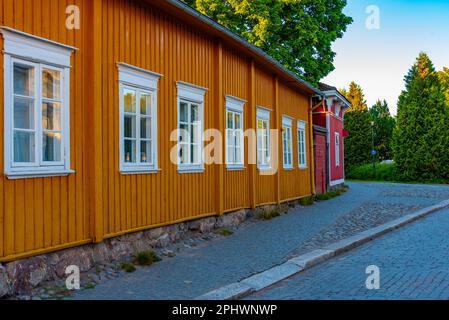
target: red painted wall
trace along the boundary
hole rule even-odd
[[[330,173],[331,181],[339,180],[344,179],[344,150],[343,146],[344,144],[343,133],[343,126],[344,128],[343,122],[341,118],[337,118],[333,112],[330,116],[330,126],[329,130],[330,136]],[[335,135],[335,133],[339,133],[340,139],[340,164],[338,167],[336,164],[335,136]],[[334,111],[334,108],[331,109]]]
[[[322,194],[326,193],[327,173],[326,158],[327,149],[326,146],[326,135],[316,132],[315,135],[315,169],[316,187],[316,191],[318,194]]]

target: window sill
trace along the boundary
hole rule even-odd
[[[308,170],[308,166],[301,166],[300,165],[299,170],[304,170],[302,171],[307,170]]]
[[[180,174],[184,174],[203,173],[205,172],[205,168],[202,166],[194,166],[188,167],[190,166],[184,167],[182,167],[178,166],[178,173]]]
[[[246,170],[246,167],[245,166],[235,165],[229,165],[225,168],[229,171],[242,171]]]
[[[6,177],[10,180],[27,179],[36,178],[57,177],[64,177],[75,173],[75,171],[73,170],[64,170],[62,171],[26,171],[18,172],[20,171],[14,172],[5,172]]]
[[[284,167],[282,168],[286,171],[293,171],[294,169],[294,167]]]
[[[257,168],[259,172],[260,171],[270,171],[272,169],[270,165],[269,167],[259,167]]]
[[[162,170],[160,169],[153,169],[135,168],[123,168],[120,170],[120,174],[125,175],[139,175],[152,174],[156,174],[160,172]]]

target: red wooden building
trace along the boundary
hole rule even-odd
[[[316,173],[315,171],[316,187],[316,193],[325,193],[330,187],[334,187],[344,183],[345,174],[344,169],[344,145],[343,141],[347,134],[344,128],[344,116],[345,112],[350,106],[349,101],[334,87],[320,83],[320,88],[324,95],[324,99],[320,97],[315,98],[314,104],[313,117],[314,129],[315,159]]]

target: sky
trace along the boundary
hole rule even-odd
[[[371,107],[378,99],[387,100],[392,114],[396,115],[398,98],[404,87],[404,77],[415,61],[420,51],[424,51],[429,55],[437,70],[442,70],[443,66],[449,67],[449,0],[348,0],[348,4],[344,11],[348,15],[352,17],[354,21],[342,38],[334,42],[333,49],[337,54],[334,65],[337,68],[322,81],[340,88],[348,88],[351,81],[358,83],[364,91],[368,106]],[[366,13],[367,8],[372,5],[376,6],[379,10],[380,23],[379,29],[366,27],[366,21],[373,16],[373,11]]]

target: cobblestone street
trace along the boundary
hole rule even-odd
[[[403,300],[418,299],[449,299],[449,242],[447,238],[449,227],[449,210],[444,210],[433,214],[426,218],[376,240],[350,252],[297,275],[248,298],[249,299],[280,299],[284,300],[293,299],[333,299],[399,299]],[[377,265],[380,269],[380,290],[368,290],[364,284],[368,276],[364,273],[369,265]]]
[[[392,220],[422,208],[430,206],[449,198],[449,187],[430,185],[413,185],[374,183],[350,183],[350,191],[342,196],[332,200],[317,203],[310,207],[294,207],[288,213],[270,221],[251,221],[236,229],[232,236],[215,238],[209,241],[202,239],[189,241],[187,246],[180,244],[172,249],[176,252],[176,257],[170,258],[166,257],[160,262],[150,267],[138,268],[135,273],[121,275],[117,278],[100,283],[93,289],[80,291],[75,294],[74,299],[192,299],[212,290],[240,280],[284,262],[291,256],[298,253],[306,252]],[[310,286],[325,287],[328,279],[323,282],[311,282]],[[349,282],[356,283],[365,277],[363,268],[360,279],[355,276]],[[396,258],[393,254],[383,260],[384,266]],[[434,281],[438,281],[445,274],[435,272]]]

